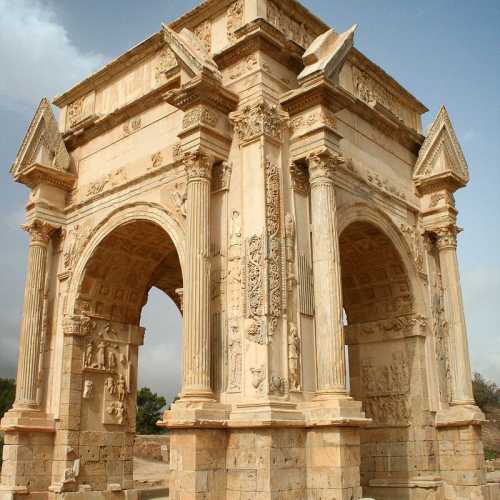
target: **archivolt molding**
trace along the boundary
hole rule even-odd
[[[351,224],[355,222],[367,222],[372,224],[383,232],[391,241],[397,250],[401,258],[407,272],[411,285],[411,292],[414,299],[415,313],[421,312],[425,309],[424,291],[422,287],[422,280],[419,279],[419,272],[412,256],[412,251],[407,240],[394,221],[383,212],[375,208],[369,206],[363,203],[356,203],[339,207],[337,210],[337,216],[339,236]]]
[[[155,223],[164,230],[173,242],[179,257],[182,271],[184,275],[185,232],[173,216],[160,204],[145,202],[138,202],[116,208],[102,219],[88,235],[82,247],[80,256],[76,257],[75,267],[70,282],[64,312],[66,318],[73,315],[79,287],[83,278],[87,263],[100,244],[112,231],[126,223],[142,220]]]

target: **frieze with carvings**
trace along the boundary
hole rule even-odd
[[[294,19],[280,7],[278,2],[268,0],[267,5],[267,18],[270,24],[271,24],[280,31],[288,38],[304,48],[308,48],[316,37],[305,24]]]
[[[431,194],[429,204],[429,208],[435,208],[439,205],[441,201],[453,207],[456,205],[454,195],[447,191],[443,191],[445,192],[435,193]]]
[[[244,7],[244,0],[237,0],[230,5],[227,12],[227,37],[230,42],[236,41],[237,37],[235,32],[241,27],[243,23]]]
[[[183,129],[187,129],[195,126],[204,125],[208,125],[215,128],[217,125],[218,119],[217,115],[206,107],[201,106],[185,113],[183,120]]]
[[[373,419],[375,425],[407,425],[411,418],[411,413],[409,401],[410,385],[410,371],[406,354],[402,352],[393,353],[390,364],[376,365],[370,358],[361,365],[361,382],[364,395],[363,399],[365,411],[368,417]]]
[[[99,386],[103,389],[102,409],[102,423],[108,425],[123,425],[127,422],[129,411],[132,377],[132,368],[130,356],[130,342],[141,344],[143,339],[130,337],[130,333],[127,329],[109,322],[99,322],[92,319],[92,330],[86,339],[83,352],[82,367],[86,378],[82,398],[90,399]]]
[[[208,53],[212,52],[211,51],[212,41],[212,36],[211,32],[212,28],[211,22],[210,20],[206,20],[194,28],[194,33],[197,37],[202,43]]]
[[[173,69],[178,67],[178,62],[176,57],[173,51],[169,47],[164,47],[160,53],[158,62],[154,69],[154,79],[157,84],[161,84],[165,78],[166,74],[167,74]]]
[[[122,167],[118,169],[101,177],[100,179],[91,183],[87,186],[86,192],[86,196],[90,197],[98,195],[109,189],[111,189],[124,183],[128,181],[127,175],[125,169]]]
[[[67,112],[67,116],[69,127],[71,128],[75,127],[78,123],[82,121],[84,117],[84,110],[85,96],[81,96],[81,97],[75,100],[75,101],[68,105]]]
[[[399,119],[403,121],[404,117],[401,105],[397,98],[380,83],[367,73],[356,66],[353,66],[352,69],[355,95],[364,102],[371,106],[378,104],[383,106]]]
[[[404,315],[384,320],[371,322],[352,324],[345,327],[346,341],[348,345],[395,340],[415,336],[426,336],[428,325],[428,319],[421,315]]]
[[[123,124],[122,129],[125,136],[132,134],[134,132],[138,131],[141,127],[141,117],[134,117]]]
[[[229,77],[231,80],[235,80],[256,68],[258,64],[257,55],[253,54],[248,56],[245,60],[239,62],[232,67],[229,71]]]
[[[327,126],[333,129],[337,129],[337,120],[333,113],[322,111],[319,111],[305,115],[301,115],[289,121],[289,127],[292,133],[296,133],[300,132],[305,131],[314,127],[322,126]]]

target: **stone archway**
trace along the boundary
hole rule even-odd
[[[81,273],[75,291],[70,325],[79,324],[80,335],[67,336],[64,354],[65,359],[71,359],[72,363],[64,363],[61,399],[61,432],[56,433],[56,444],[70,445],[66,431],[77,431],[77,437],[73,434],[71,446],[73,454],[64,457],[63,470],[53,471],[54,481],[58,477],[65,478],[59,486],[64,492],[85,486],[92,490],[120,489],[133,487],[133,445],[135,434],[138,350],[144,339],[144,330],[140,325],[141,312],[151,288],[155,287],[165,292],[181,309],[183,280],[180,259],[174,242],[167,232],[156,222],[142,218],[125,217],[125,223],[107,223],[113,228],[91,246],[87,259],[81,263]],[[65,390],[65,386],[74,387],[80,385],[83,391]],[[66,404],[70,411],[65,412]]]
[[[349,351],[349,371],[352,396],[363,403],[363,409],[372,422],[361,434],[361,482],[365,493],[381,498],[389,498],[396,492],[399,498],[409,498],[408,484],[426,472],[426,467],[433,453],[429,444],[424,451],[426,441],[417,434],[422,429],[428,407],[425,401],[426,382],[422,372],[425,346],[425,320],[420,316],[408,268],[393,241],[380,226],[365,218],[350,221],[341,233],[339,242],[342,273],[343,303],[347,318],[346,341]],[[399,486],[401,490],[393,490]]]

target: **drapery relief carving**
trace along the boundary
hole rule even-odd
[[[296,325],[290,322],[288,334],[288,373],[289,387],[291,391],[299,391],[301,388],[301,340]]]
[[[240,330],[237,324],[231,324],[229,329],[228,350],[228,378],[227,391],[231,393],[241,392],[242,364],[242,346]]]
[[[241,265],[242,248],[241,248],[242,239],[241,218],[239,211],[233,210],[231,218],[231,226],[229,240],[229,250],[227,283],[229,303],[229,318],[240,318],[241,312],[242,274]]]
[[[296,20],[287,14],[279,5],[279,3],[269,0],[267,3],[267,18],[270,23],[288,38],[304,48],[308,48],[315,38],[316,38],[313,32],[303,23]]]
[[[237,29],[241,27],[243,23],[244,5],[243,0],[238,0],[229,6],[227,13],[227,37],[230,42],[236,41],[237,37],[235,33]]]
[[[366,359],[361,367],[361,381],[364,394],[364,405],[367,416],[373,419],[375,425],[407,425],[412,417],[409,403],[410,383],[410,372],[407,357],[404,352],[397,352],[392,354],[391,364],[378,365],[371,359]]]
[[[65,232],[65,246],[63,254],[63,265],[65,270],[68,271],[72,270],[91,232],[91,226],[87,224],[75,224],[74,226]]]

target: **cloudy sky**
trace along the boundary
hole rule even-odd
[[[303,0],[306,6],[339,31],[358,23],[356,46],[417,96],[431,110],[424,119],[427,126],[443,102],[447,106],[470,166],[472,182],[457,197],[461,224],[465,229],[460,238],[459,254],[473,368],[500,383],[500,207],[499,203],[500,169],[498,149],[500,141],[500,2],[496,0],[421,0],[417,3],[406,0]],[[28,236],[20,230],[27,194],[26,188],[11,181],[8,171],[39,100],[59,94],[100,66],[159,29],[161,23],[173,19],[196,4],[196,0],[106,0],[67,1],[61,0],[0,0],[0,229],[2,237],[0,253],[0,376],[15,376],[19,324],[22,304]],[[179,387],[180,318],[170,301],[159,292],[152,292],[141,321],[149,333],[141,354],[140,382],[171,399]]]

